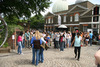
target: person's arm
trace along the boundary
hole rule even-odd
[[[31,41],[31,45],[32,43],[33,45],[34,37],[32,37]]]
[[[100,50],[99,50],[95,53],[94,58],[95,56],[95,62],[96,66],[98,64],[100,64]]]
[[[42,36],[41,40],[45,43],[46,43],[46,42]]]
[[[71,44],[71,48],[72,46],[75,41],[75,36],[74,39]]]
[[[42,40],[40,38],[40,46],[42,44]]]

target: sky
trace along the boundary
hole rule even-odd
[[[57,0],[51,0],[52,2],[53,3],[49,5],[51,6],[47,9],[46,10],[45,12],[41,12],[41,13],[44,17],[48,12],[52,12],[52,8],[54,4]],[[99,4],[100,6],[100,0],[87,0],[94,4]],[[77,0],[67,0],[68,5],[75,4],[75,1]],[[85,0],[83,1],[88,1],[86,0]]]

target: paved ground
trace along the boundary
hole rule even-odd
[[[94,60],[95,62],[94,55],[95,53],[99,47],[100,46],[95,46],[93,45],[92,47],[88,46],[86,47],[82,47],[81,52],[81,56],[80,61],[77,61],[74,57],[74,48],[67,48],[62,52],[58,50],[60,49],[53,49],[53,48],[52,46],[49,50],[45,51],[44,52],[44,63],[38,63],[40,64],[36,67],[96,67],[95,63]],[[13,53],[0,54],[0,67],[35,67],[35,66],[31,64],[32,58],[32,51],[28,49],[23,49],[23,51],[24,55],[18,55],[16,51]]]

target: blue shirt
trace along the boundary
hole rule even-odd
[[[91,40],[93,36],[93,34],[92,33],[89,34],[90,38]]]
[[[32,45],[33,43],[32,48],[34,48],[34,44],[33,41],[37,39],[36,38],[35,35],[33,38],[32,36],[31,43]],[[39,41],[40,39],[40,44],[42,44],[42,40],[40,38]]]
[[[76,47],[80,47],[81,45],[81,36],[79,36],[79,39],[76,35],[75,37],[75,41],[74,46]]]

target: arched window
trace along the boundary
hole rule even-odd
[[[64,15],[63,22],[66,22],[66,15]]]
[[[47,23],[47,18],[46,20],[46,25]]]
[[[48,18],[48,23],[50,23],[50,18]]]
[[[79,21],[79,14],[75,14],[75,21]]]
[[[52,24],[53,22],[53,16],[52,18]]]
[[[70,22],[72,22],[72,16],[70,16]]]

